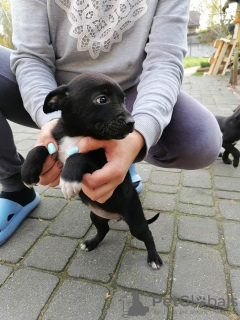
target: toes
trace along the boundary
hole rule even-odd
[[[155,263],[156,262],[150,262],[149,265],[155,270],[159,269],[160,267],[160,265]]]
[[[160,269],[161,266],[163,262],[162,261],[160,257],[159,256],[158,254],[157,256],[153,258],[149,258],[148,256],[148,261],[149,265],[153,268],[152,269],[156,270]]]
[[[81,183],[77,182],[71,182],[67,181],[62,178],[60,178],[60,184],[61,190],[63,194],[65,199],[67,200],[71,200],[71,198],[77,195],[81,190]]]
[[[80,246],[81,250],[86,251],[88,251],[87,245],[84,243],[83,242]]]

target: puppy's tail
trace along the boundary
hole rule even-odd
[[[159,213],[157,214],[152,218],[148,220],[147,219],[148,224],[150,224],[156,221],[158,218],[160,214]]]

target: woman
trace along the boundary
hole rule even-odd
[[[96,71],[104,73],[116,80],[125,91],[127,108],[132,112],[135,122],[135,131],[122,140],[98,141],[87,137],[76,145],[81,153],[104,147],[108,162],[102,169],[91,174],[86,174],[82,182],[82,189],[90,198],[99,202],[105,202],[112,194],[117,185],[122,182],[132,162],[145,160],[155,165],[167,168],[198,169],[211,164],[218,155],[222,140],[218,125],[212,114],[195,100],[180,90],[183,73],[183,59],[186,53],[186,39],[190,0],[107,0],[103,1],[91,0],[11,0],[13,28],[13,42],[17,50],[12,53],[1,47],[0,56],[2,69],[0,78],[1,104],[0,110],[1,136],[7,137],[0,144],[0,182],[2,186],[0,213],[0,244],[4,243],[25,217],[37,204],[39,200],[34,190],[28,190],[21,182],[20,169],[24,159],[16,152],[11,131],[6,119],[28,126],[42,128],[36,145],[45,145],[48,149],[50,154],[45,164],[39,183],[53,187],[58,185],[62,164],[54,159],[58,147],[51,134],[51,130],[60,116],[59,111],[45,116],[42,110],[43,101],[48,93],[59,85],[68,82],[77,75],[89,71]],[[14,216],[9,216],[14,207]]]

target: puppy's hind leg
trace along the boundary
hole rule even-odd
[[[137,199],[140,203],[135,203],[138,204],[134,206],[134,212],[131,210],[127,216],[124,216],[124,219],[129,226],[131,234],[139,240],[143,241],[145,245],[148,252],[148,258],[147,260],[150,266],[154,269],[158,269],[162,266],[162,261],[156,250],[156,248],[154,240],[151,232],[149,228],[148,223],[144,216],[142,209],[139,199]]]
[[[98,245],[104,238],[110,229],[108,223],[109,220],[98,216],[96,215],[91,211],[90,215],[92,222],[95,226],[97,230],[97,234],[92,239],[88,240],[87,240],[81,244],[81,249],[86,251],[90,251],[95,249]]]

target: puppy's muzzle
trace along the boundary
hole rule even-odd
[[[97,123],[95,128],[96,128],[101,136],[102,139],[122,139],[126,137],[129,133],[133,132],[134,128],[134,124],[135,122],[132,116],[130,114],[128,115],[123,115],[119,116],[111,121],[107,123]]]

